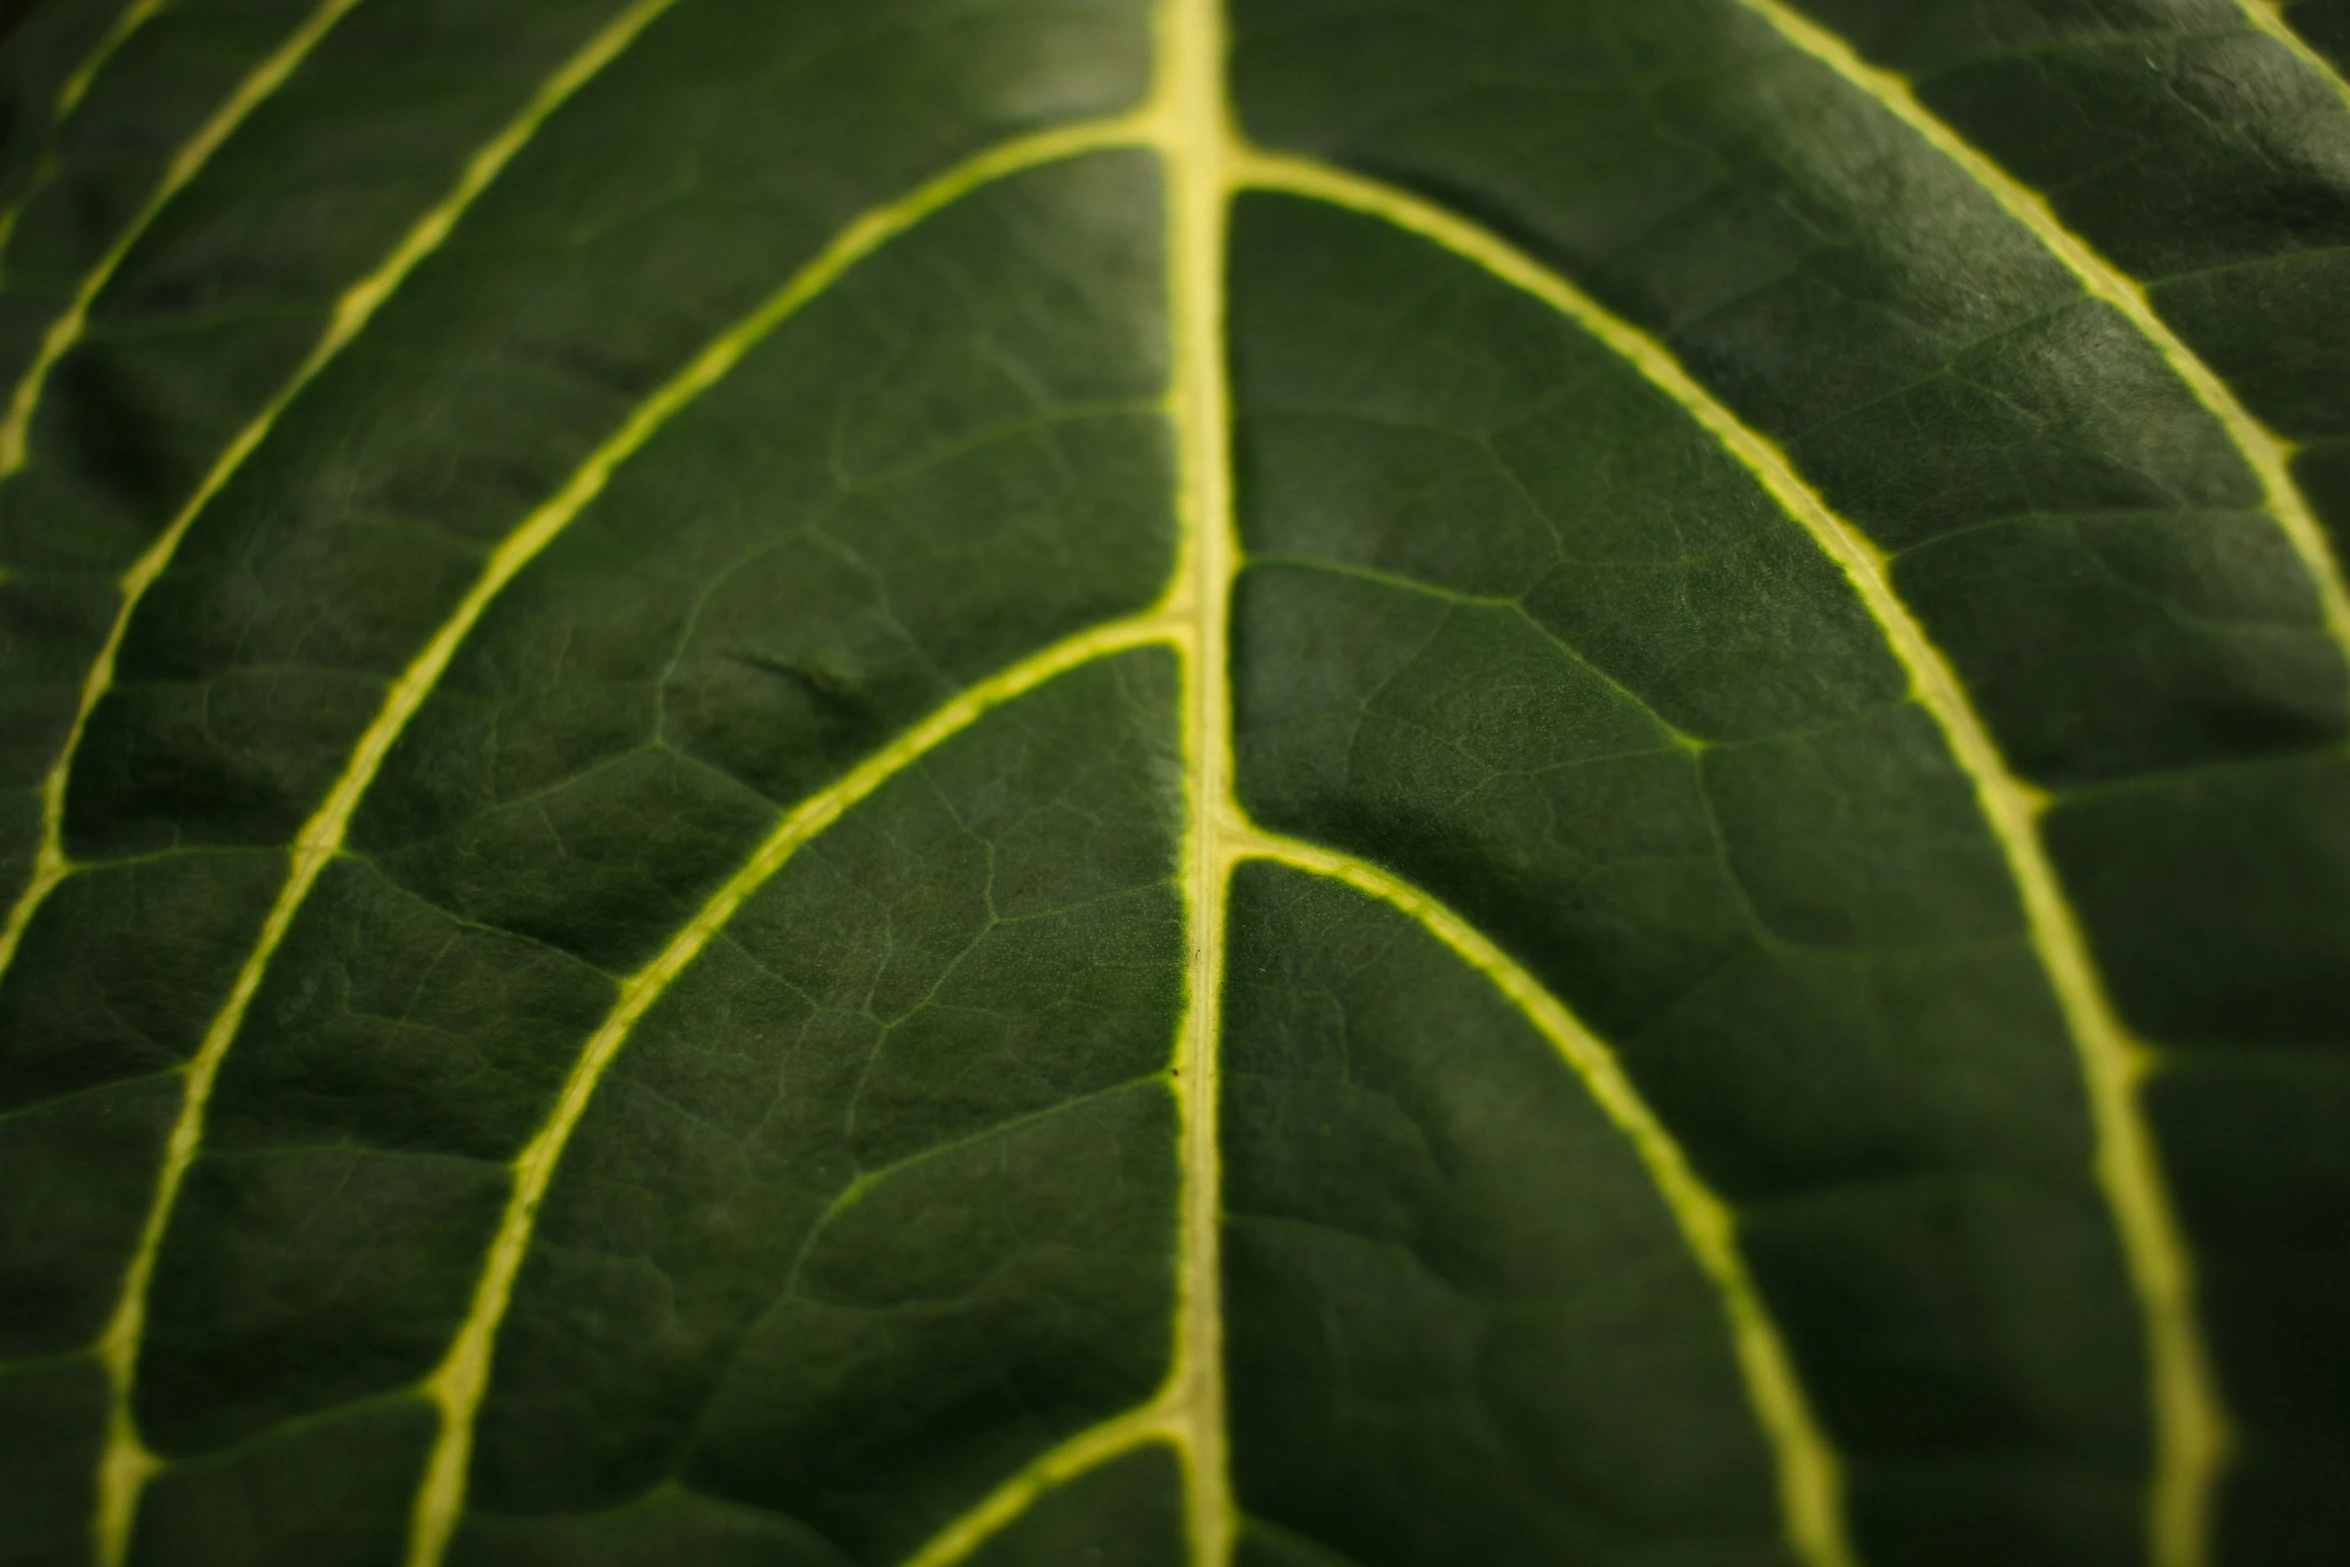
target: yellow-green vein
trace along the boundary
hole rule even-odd
[[[832,784],[794,807],[652,961],[622,982],[615,1004],[582,1049],[547,1120],[513,1162],[514,1185],[470,1306],[442,1360],[422,1386],[440,1414],[439,1429],[414,1509],[407,1567],[438,1567],[462,1509],[475,1419],[489,1377],[495,1340],[535,1227],[536,1215],[574,1128],[637,1022],[734,916],[737,910],[805,845],[863,799],[981,717],[1059,674],[1116,651],[1169,640],[1170,622],[1157,610],[1069,637],[959,694]]]
[[[154,1264],[180,1186],[199,1146],[212,1083],[271,959],[316,879],[339,851],[353,813],[390,749],[491,601],[601,493],[614,471],[684,408],[727,374],[751,348],[888,239],[982,184],[1024,168],[1136,139],[1132,121],[1104,121],[1052,130],[1009,142],[967,160],[894,202],[872,209],[852,223],[761,306],[720,336],[642,403],[580,466],[561,489],[528,517],[498,546],[457,608],[396,681],[325,799],[295,837],[288,876],[247,959],[187,1067],[182,1106],[169,1137],[152,1204],[125,1275],[121,1298],[98,1344],[112,1391],[108,1437],[100,1468],[98,1537],[102,1567],[122,1562],[140,1491],[158,1463],[140,1439],[130,1412],[131,1385]]]
[[[1184,884],[1191,944],[1189,999],[1176,1050],[1183,1158],[1180,1294],[1169,1398],[1181,1411],[1192,1556],[1198,1567],[1226,1567],[1238,1533],[1229,1473],[1221,1292],[1221,1185],[1217,1122],[1220,1015],[1229,856],[1220,840],[1233,797],[1233,750],[1227,685],[1229,604],[1237,557],[1232,511],[1224,327],[1224,249],[1231,190],[1225,156],[1233,138],[1226,95],[1222,0],[1161,0],[1156,19],[1161,74],[1153,105],[1155,137],[1167,170],[1173,376],[1170,405],[1180,458],[1179,512],[1183,543],[1174,592],[1192,628],[1184,661],[1184,741],[1187,806]]]
[[[2279,42],[2329,87],[2346,108],[2350,108],[2350,83],[2326,57],[2316,51],[2284,18],[2281,7],[2272,0],[2239,0],[2240,7],[2256,28]]]
[[[1359,858],[1253,828],[1235,831],[1239,857],[1271,861],[1342,882],[1391,906],[1422,926],[1496,987],[1554,1047],[1641,1160],[1695,1259],[1716,1286],[1755,1414],[1776,1456],[1781,1500],[1789,1542],[1800,1559],[1814,1567],[1853,1567],[1854,1558],[1846,1536],[1839,1462],[1811,1413],[1787,1347],[1737,1249],[1733,1211],[1695,1172],[1677,1141],[1651,1111],[1610,1050],[1537,980],[1465,919],[1420,889]]]
[[[1883,554],[1830,509],[1774,444],[1752,431],[1700,386],[1660,343],[1606,311],[1570,282],[1479,226],[1395,187],[1304,159],[1252,152],[1244,167],[1250,184],[1342,205],[1421,235],[1566,315],[1636,368],[1722,444],[1843,569],[1909,675],[1915,697],[1933,717],[1972,783],[2024,904],[2028,933],[2060,1001],[2082,1065],[2097,1141],[2096,1174],[2113,1212],[2146,1321],[2156,1430],[2155,1477],[2150,1503],[2159,1567],[2190,1567],[2199,1557],[2211,1490],[2228,1443],[2228,1425],[2194,1316],[2192,1268],[2136,1098],[2151,1054],[2123,1028],[2090,958],[2087,943],[2040,841],[2037,822],[2046,800],[2012,775],[1947,662],[1891,587]]]
[[[48,327],[32,363],[14,389],[4,418],[0,418],[0,480],[23,467],[30,422],[51,368],[81,338],[89,310],[127,254],[167,204],[200,172],[208,160],[259,104],[277,90],[316,45],[359,0],[323,0],[317,9],[239,83],[230,96],[175,154],[148,199],[84,277],[66,310]]]
[[[119,47],[147,21],[164,8],[170,0],[133,0],[109,25],[86,57],[62,85],[53,105],[52,123],[63,120],[78,104],[97,75]]]
[[[1164,1398],[1117,1416],[1080,1432],[1031,1461],[939,1531],[898,1567],[953,1567],[1018,1518],[1047,1492],[1155,1439],[1181,1448],[1180,1412],[1170,1409]]]
[[[2156,312],[2143,287],[2065,227],[2043,195],[2021,184],[1926,108],[1902,78],[1866,61],[1843,40],[1777,0],[1735,0],[1775,28],[1788,41],[1858,89],[1967,174],[2071,272],[2089,295],[2117,309],[2155,348],[2204,409],[2218,421],[2254,473],[2267,507],[2310,575],[2328,632],[2343,655],[2350,658],[2350,590],[2325,532],[2289,471],[2292,444],[2268,429]]]
[[[597,32],[543,83],[513,120],[468,160],[455,185],[437,204],[422,215],[373,271],[348,288],[336,301],[320,339],[265,406],[236,434],[165,529],[118,580],[118,610],[84,684],[62,748],[42,782],[42,833],[31,876],[0,930],[0,974],[6,973],[28,923],[51,892],[73,869],[63,844],[65,796],[69,778],[90,715],[111,686],[121,643],[146,591],[166,569],[188,530],[264,439],[294,400],[356,336],[422,260],[439,248],[466,209],[489,186],[546,119],[626,47],[655,18],[678,0],[638,0]]]
[[[133,0],[111,23],[63,83],[52,102],[46,130],[53,132],[74,110],[108,60],[131,35],[166,4],[169,0]],[[5,252],[22,212],[54,178],[57,166],[52,152],[45,147],[29,184],[0,211],[0,254]]]

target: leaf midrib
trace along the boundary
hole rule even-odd
[[[1183,851],[1191,966],[1189,1005],[1176,1050],[1183,1154],[1176,1344],[1163,1398],[1184,1421],[1183,1466],[1194,1560],[1216,1567],[1229,1562],[1238,1536],[1228,1443],[1221,1293],[1221,1154],[1217,1121],[1226,908],[1230,872],[1224,841],[1238,806],[1229,684],[1231,597],[1240,554],[1233,503],[1225,296],[1230,153],[1237,140],[1227,93],[1223,0],[1158,0],[1155,16],[1159,79],[1154,95],[1156,142],[1168,189],[1168,262],[1174,378],[1169,402],[1181,452],[1177,507],[1182,539],[1171,607],[1187,613],[1191,634],[1184,655],[1184,740],[1187,825]]]

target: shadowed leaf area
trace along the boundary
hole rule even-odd
[[[2270,0],[0,0],[0,1567],[2334,1567],[2350,1551],[2350,4]]]

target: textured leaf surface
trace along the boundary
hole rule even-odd
[[[27,1567],[949,1567],[1856,1567],[2299,1567],[2350,1551],[2350,1063],[2350,82],[2350,9],[2270,0],[1224,0],[44,0],[15,31],[0,252],[0,1562]]]

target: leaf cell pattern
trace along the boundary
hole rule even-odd
[[[0,214],[0,768],[0,1561],[74,1564],[1318,1567],[2302,1563],[2349,1544],[2350,1366],[2341,1358],[2350,996],[2350,339],[2350,13],[2331,1],[1488,0],[1434,7],[1341,0],[52,0],[6,46],[16,123]]]

